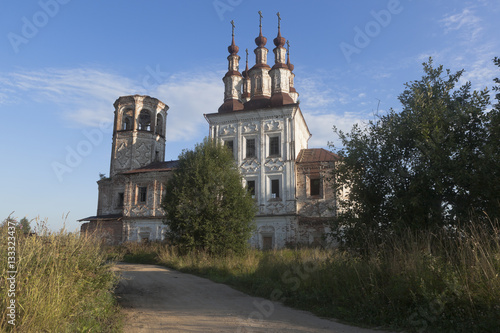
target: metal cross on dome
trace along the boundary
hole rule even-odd
[[[280,29],[280,20],[281,22],[280,12],[277,12],[278,20],[278,29]]]
[[[261,11],[258,11],[259,17],[260,17],[259,22],[259,27],[262,27],[262,20],[263,16]]]
[[[230,22],[232,26],[232,35],[234,38],[234,29],[235,27],[234,20],[230,20],[232,21]]]

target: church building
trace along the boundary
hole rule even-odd
[[[311,134],[299,105],[297,92],[294,87],[294,75],[285,38],[281,34],[279,12],[277,36],[274,40],[274,63],[272,67],[268,63],[267,38],[262,35],[262,20],[259,26],[259,34],[255,41],[255,63],[250,69],[248,63],[248,49],[246,53],[246,67],[242,74],[239,70],[239,49],[235,43],[233,23],[232,43],[228,48],[228,70],[224,77],[224,101],[217,111],[204,114],[209,126],[209,137],[223,142],[232,152],[242,175],[244,184],[251,192],[258,208],[255,220],[256,229],[249,242],[252,247],[263,249],[279,248],[304,244],[318,244],[327,242],[328,220],[335,215],[336,199],[329,178],[339,156],[321,148],[307,148]],[[161,203],[170,176],[177,165],[176,161],[164,162],[166,123],[168,106],[153,97],[136,95],[120,97],[115,103],[115,111],[110,173],[110,177],[98,180],[99,194],[97,215],[83,219],[82,231],[98,231],[111,245],[127,241],[162,240],[169,224],[164,224]]]

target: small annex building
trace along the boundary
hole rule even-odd
[[[254,196],[258,210],[255,220],[256,229],[249,242],[252,247],[263,249],[279,248],[301,244],[317,244],[325,242],[325,236],[329,231],[328,222],[336,213],[336,197],[331,182],[332,171],[340,157],[322,148],[307,148],[311,134],[298,102],[298,93],[294,87],[295,74],[279,27],[274,43],[274,63],[272,67],[267,64],[268,51],[260,23],[258,36],[255,40],[255,64],[249,69],[247,50],[246,67],[243,73],[239,72],[239,48],[235,44],[233,24],[232,42],[228,49],[228,70],[224,77],[224,101],[216,112],[203,114],[209,125],[209,137],[223,142],[232,152],[242,175],[244,184]],[[178,161],[165,161],[165,137],[168,106],[159,100],[148,96],[135,95],[119,97],[115,102],[113,139],[109,178],[100,179],[97,183],[99,193],[97,214],[80,220],[82,232],[99,232],[111,245],[129,241],[164,240],[168,224],[163,223],[164,213],[160,205],[169,179]]]

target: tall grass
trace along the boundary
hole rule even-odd
[[[17,306],[15,326],[8,324],[6,290],[8,289],[7,274],[7,264],[2,264],[2,273],[0,281],[0,287],[4,295],[0,299],[0,330],[16,332],[106,332],[118,330],[119,312],[112,291],[117,280],[106,262],[106,254],[102,249],[100,241],[96,237],[63,231],[50,233],[43,223],[39,223],[36,236],[26,236],[17,231],[16,240],[17,269],[15,298]],[[7,259],[7,230],[4,226],[0,231],[0,256]]]
[[[251,294],[284,302],[288,305],[311,311],[319,315],[340,319],[354,324],[389,328],[417,332],[500,332],[500,230],[497,223],[491,226],[471,225],[457,230],[434,233],[409,231],[405,233],[386,238],[386,242],[380,245],[369,241],[363,255],[356,252],[337,249],[289,249],[265,252],[250,250],[243,256],[212,257],[204,253],[180,254],[175,248],[156,243],[146,244],[126,244],[113,250],[123,258],[138,262],[142,256],[153,262],[183,271],[208,277],[218,282],[227,283]]]

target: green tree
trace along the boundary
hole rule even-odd
[[[184,250],[204,250],[211,254],[243,253],[247,247],[247,242],[254,228],[253,221],[256,210],[255,203],[246,189],[242,185],[242,178],[230,152],[219,143],[206,138],[203,143],[196,145],[194,150],[184,150],[179,157],[179,164],[166,186],[166,194],[162,206],[166,212],[166,218],[164,222],[170,227],[166,237],[169,241]]]
[[[30,234],[31,230],[30,221],[25,217],[23,217],[19,222],[19,228],[21,229],[22,233],[26,234]]]
[[[487,195],[490,197],[496,197],[496,199],[489,202],[491,208],[486,211],[496,210],[500,205],[500,169],[499,165],[500,157],[500,79],[495,77],[494,81],[496,85],[492,88],[496,93],[496,103],[493,108],[488,114],[489,121],[488,126],[488,138],[486,148],[486,154],[491,157],[488,160],[489,164],[484,166],[489,175],[489,185],[485,190],[489,191]],[[500,58],[496,57],[493,60],[494,64],[500,68]],[[495,215],[492,215],[492,218],[500,218],[499,214]]]
[[[350,191],[346,201],[339,200],[340,212],[334,224],[335,235],[352,244],[363,240],[362,235],[369,234],[382,240],[385,234],[408,228],[417,229],[432,229],[469,221],[471,216],[480,217],[499,217],[498,192],[491,180],[492,167],[498,169],[499,158],[487,153],[494,145],[497,150],[498,143],[490,142],[492,112],[487,112],[489,97],[487,89],[480,91],[471,91],[471,82],[456,87],[463,71],[452,73],[441,66],[434,68],[431,59],[423,64],[424,74],[421,80],[406,83],[404,92],[398,97],[402,105],[401,113],[391,109],[387,114],[363,126],[355,125],[349,134],[335,129],[344,147],[336,152],[344,159],[336,169],[335,177],[337,190],[348,187]]]

